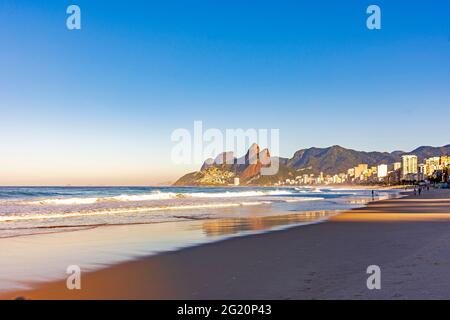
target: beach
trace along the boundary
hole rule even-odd
[[[450,146],[448,121],[450,70],[449,1],[378,1],[374,3],[358,1],[109,1],[0,1],[0,33],[5,49],[0,51],[0,296],[0,300],[149,300],[187,307],[176,315],[198,317],[199,313],[189,313],[188,303],[175,301],[235,300],[224,307],[254,299],[257,303],[242,306],[243,310],[213,310],[218,315],[275,316],[282,308],[254,313],[256,307],[280,300],[450,299]],[[300,302],[291,304],[296,314],[304,313]],[[163,306],[163,314],[175,314]]]
[[[411,195],[401,198],[373,202],[365,207],[345,212],[321,223],[294,227],[288,229],[239,237],[141,258],[132,261],[110,266],[94,272],[82,273],[82,290],[67,290],[65,281],[54,281],[36,284],[31,290],[21,290],[0,295],[4,299],[23,297],[30,299],[448,299],[450,295],[450,276],[448,272],[450,264],[450,190],[425,190],[420,197]],[[369,290],[365,284],[369,275],[365,272],[370,265],[378,265],[381,271],[381,290]]]

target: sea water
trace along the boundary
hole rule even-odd
[[[145,256],[234,237],[320,222],[340,211],[362,206],[372,199],[371,190],[366,190],[319,187],[268,188],[258,187],[224,187],[220,188],[204,187],[0,187],[0,290],[11,290],[27,287],[30,283],[64,278],[68,265],[79,265],[84,272]],[[375,199],[383,199],[397,196],[398,192],[390,190],[376,190]]]

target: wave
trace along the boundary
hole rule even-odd
[[[158,211],[175,210],[204,209],[215,209],[232,207],[260,205],[273,203],[270,201],[256,201],[252,202],[226,203],[214,203],[186,205],[163,206],[147,207],[116,208],[111,208],[93,211],[79,211],[63,213],[30,214],[24,215],[12,215],[0,216],[0,222],[6,222],[30,220],[55,219],[88,216],[93,216],[114,214],[137,213],[141,213]]]
[[[295,198],[283,199],[283,201],[288,203],[293,202],[313,201],[317,201],[324,200],[324,198],[320,197],[304,197],[302,198]]]
[[[319,188],[307,187],[295,187],[295,190],[299,191],[301,193],[320,193],[324,192]]]
[[[133,195],[129,195],[125,194],[111,197],[69,198],[55,198],[41,199],[27,202],[27,204],[36,205],[79,205],[92,204],[100,202],[113,202],[117,201],[122,202],[137,202],[141,201],[164,200],[183,198],[229,198],[246,197],[269,196],[276,196],[291,195],[295,193],[285,190],[270,190],[268,191],[252,191],[228,192],[209,193],[205,192],[191,193],[162,192],[158,191],[149,194]]]
[[[58,198],[56,199],[46,199],[38,200],[27,202],[27,204],[31,204],[34,205],[38,204],[53,205],[64,205],[85,204],[91,204],[95,203],[99,201],[99,198]]]
[[[254,200],[247,196],[245,199],[239,200],[228,199],[218,200],[205,199],[201,202],[199,194],[199,198],[186,203],[183,199],[176,200],[134,205],[123,203],[109,203],[104,206],[83,206],[79,207],[73,206],[68,210],[63,206],[45,206],[38,210],[30,213],[30,207],[26,206],[17,212],[17,206],[14,213],[0,214],[0,222],[24,221],[33,220],[42,220],[91,216],[95,216],[125,214],[143,214],[160,211],[162,212],[166,211],[183,210],[214,209],[264,205],[276,202],[296,202],[317,201],[325,199],[318,197],[303,197],[283,198],[277,197],[255,198]],[[91,203],[97,198],[87,198],[82,203]],[[75,199],[64,199],[64,204],[71,203]],[[276,192],[270,192],[271,196]],[[35,205],[33,209],[39,209]],[[80,201],[75,200],[77,204]],[[158,217],[164,219],[164,216]],[[58,199],[52,199],[53,201]]]

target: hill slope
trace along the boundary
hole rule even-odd
[[[400,161],[401,157],[400,155],[383,152],[368,152],[358,151],[337,146],[334,146],[326,148],[315,148],[303,149],[296,152],[292,158],[288,161],[287,165],[296,169],[302,169],[312,173],[318,174],[319,172],[323,172],[326,174],[336,174],[341,172],[345,172],[350,168],[362,163],[366,163],[370,166],[382,163],[391,163]]]

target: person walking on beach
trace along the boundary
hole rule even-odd
[[[419,197],[421,194],[422,189],[423,188],[419,187],[418,191]]]
[[[416,187],[414,185],[414,195],[417,195]]]
[[[372,190],[371,194],[372,192],[372,200],[374,200],[374,190]]]

